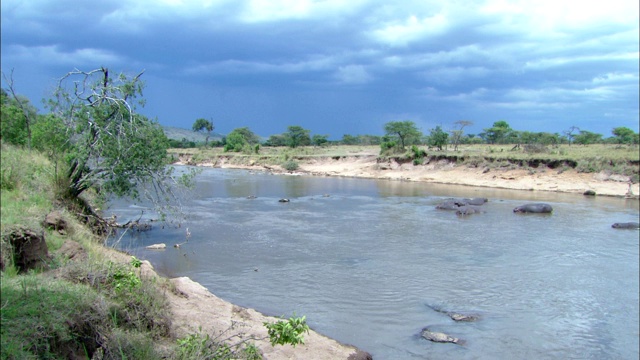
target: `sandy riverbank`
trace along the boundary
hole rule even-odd
[[[187,157],[183,157],[175,164],[187,164],[210,167],[229,168],[238,168],[276,173],[307,174],[319,176],[336,176],[436,183],[521,190],[577,193],[581,194],[588,190],[594,191],[597,195],[606,196],[637,198],[640,193],[639,183],[632,184],[628,176],[601,173],[580,173],[572,169],[553,169],[542,166],[536,169],[515,167],[493,168],[459,165],[443,160],[415,166],[411,162],[402,164],[392,160],[380,163],[376,155],[342,156],[338,159],[327,157],[298,161],[300,167],[294,172],[288,172],[280,166],[257,164],[248,164],[236,163],[224,157],[217,159],[215,163],[210,162],[194,163]]]

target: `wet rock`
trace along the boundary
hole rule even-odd
[[[460,345],[464,345],[464,340],[451,336],[445,333],[432,331],[428,328],[424,328],[421,332],[421,336],[427,340],[434,342],[443,343],[451,343]]]

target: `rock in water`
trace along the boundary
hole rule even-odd
[[[450,336],[450,335],[440,332],[434,332],[428,329],[429,328],[424,328],[421,333],[421,336],[426,339],[433,342],[444,343],[452,343],[460,345],[464,345],[464,340]]]

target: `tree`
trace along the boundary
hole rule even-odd
[[[322,146],[328,142],[328,135],[323,135],[315,134],[311,139],[311,143],[316,146]]]
[[[635,133],[632,129],[625,127],[617,127],[612,130],[612,132],[618,144],[630,144],[634,143],[634,137]]]
[[[186,180],[192,173],[177,179],[172,178],[172,169],[166,166],[168,141],[163,130],[158,124],[135,112],[135,105],[143,102],[132,103],[141,95],[143,85],[140,79],[142,73],[130,78],[123,74],[116,77],[110,76],[109,70],[103,67],[88,72],[77,70],[68,73],[61,78],[49,104],[52,113],[74,132],[71,138],[71,149],[68,155],[69,163],[68,175],[70,184],[66,192],[69,198],[76,199],[89,188],[94,188],[104,194],[111,194],[139,199],[142,195],[159,206],[177,198],[171,184],[177,180]],[[163,215],[167,207],[157,208]]]
[[[310,134],[310,130],[306,130],[299,126],[288,126],[288,132],[284,134],[286,139],[286,143],[289,147],[294,148],[301,146],[309,145],[311,143]]]
[[[3,78],[7,84],[14,101],[14,109],[9,108],[9,117],[3,117],[3,120],[11,120],[8,127],[11,127],[14,132],[22,127],[26,132],[26,136],[25,138],[28,149],[31,149],[31,127],[36,117],[36,109],[30,104],[28,99],[18,96],[15,91],[13,77],[13,69],[9,77],[2,73]],[[3,105],[8,95],[3,88]],[[18,109],[22,116],[21,120],[16,109]],[[3,125],[3,131],[5,128]]]
[[[574,135],[575,132],[580,130],[579,128],[575,126],[571,126],[570,128],[562,132],[567,139],[570,146],[574,140],[575,134]]]
[[[247,149],[247,148],[259,143],[259,137],[254,133],[247,127],[243,127],[241,128],[237,128],[227,135],[225,144],[224,149],[225,153],[227,151],[239,152]]]
[[[385,124],[384,128],[385,132],[388,136],[392,136],[398,139],[400,143],[401,148],[404,149],[406,145],[412,144],[422,137],[422,132],[417,128],[416,124],[412,121],[393,121]]]
[[[501,143],[507,138],[509,134],[512,130],[508,123],[502,120],[494,123],[492,127],[487,129],[483,129],[484,131],[484,135],[487,141],[491,144],[496,144]]]
[[[574,136],[574,142],[578,144],[585,145],[598,143],[602,141],[602,139],[603,135],[583,130],[581,130],[578,134]]]
[[[342,144],[347,145],[355,145],[359,143],[359,138],[355,136],[353,136],[349,134],[344,134],[342,138]]]
[[[440,126],[436,126],[435,129],[431,129],[430,131],[430,135],[428,139],[428,145],[431,147],[436,147],[439,149],[438,150],[442,151],[442,147],[447,144],[448,134],[442,130]]]
[[[284,134],[277,134],[275,135],[271,135],[264,144],[266,146],[278,147],[279,146],[286,146],[286,142],[287,140]]]
[[[206,132],[205,147],[207,146],[210,135],[214,128],[212,121],[207,120],[203,118],[198,118],[194,123],[192,128],[194,132]]]
[[[451,131],[451,136],[452,134],[451,141],[454,146],[454,151],[458,151],[458,146],[460,143],[462,139],[464,131],[463,129],[467,126],[473,125],[473,122],[464,120],[460,120],[455,122],[454,121],[454,125],[457,125],[457,129]]]

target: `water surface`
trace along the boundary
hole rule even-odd
[[[274,175],[237,170],[205,169],[198,179],[194,198],[185,205],[189,220],[182,227],[127,234],[119,241],[119,246],[151,261],[159,272],[169,276],[188,276],[225,300],[275,316],[306,315],[312,328],[328,336],[371,352],[376,359],[637,359],[639,355],[639,268],[638,231],[611,229],[613,222],[639,221],[638,201],[567,194],[503,190],[394,181]],[[435,210],[435,205],[447,197],[487,197],[486,213],[460,218],[450,211]],[[466,340],[466,346],[432,343],[420,338],[419,331],[426,326]],[[524,203],[545,201],[554,207],[553,215],[515,215],[511,209]],[[472,323],[456,323],[431,307],[482,314],[482,320]],[[111,209],[123,219],[138,217],[141,208],[115,201]],[[170,247],[163,251],[145,251],[144,246],[163,241]],[[191,233],[188,243],[176,250],[171,245],[184,242],[186,226]],[[290,203],[278,203],[279,198],[290,198]]]

